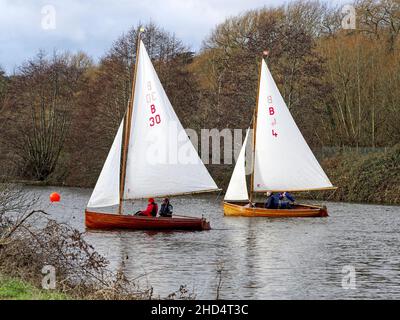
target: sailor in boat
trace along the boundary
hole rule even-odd
[[[154,199],[153,198],[149,198],[148,201],[148,205],[145,211],[138,211],[135,215],[139,216],[156,217],[158,210],[158,206]]]
[[[266,193],[267,197],[264,207],[268,209],[277,209],[279,208],[280,196],[280,195],[275,193],[269,192]]]
[[[291,209],[295,201],[295,199],[291,194],[287,192],[284,192],[279,194],[279,208],[284,209]]]
[[[268,209],[291,209],[295,200],[295,198],[289,193],[288,192],[278,193],[267,192],[267,199],[264,207]]]
[[[170,203],[169,198],[165,198],[162,203],[161,206],[159,213],[160,216],[163,217],[172,217],[173,210],[173,206]]]
[[[283,209],[291,209],[294,203],[295,199],[289,192],[282,192],[279,196],[279,201],[280,199],[281,203],[284,207],[281,208]]]

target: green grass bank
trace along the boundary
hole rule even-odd
[[[29,283],[19,279],[2,276],[0,274],[0,300],[66,300],[70,299],[67,295],[50,290],[46,290],[40,289]]]

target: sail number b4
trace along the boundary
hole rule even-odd
[[[272,136],[276,138],[278,137],[278,133],[276,129],[277,124],[277,120],[275,116],[276,112],[275,106],[273,104],[273,100],[272,96],[268,96],[267,99],[268,104],[267,109],[268,107],[268,113],[270,117],[271,122],[271,126],[275,129],[271,129],[272,133]]]

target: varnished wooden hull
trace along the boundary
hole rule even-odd
[[[225,216],[232,216],[255,217],[261,217],[282,218],[305,217],[328,217],[327,207],[323,207],[308,205],[296,205],[291,209],[267,209],[263,207],[263,204],[257,204],[256,207],[246,207],[247,203],[240,203],[224,202],[223,204]]]
[[[210,230],[210,223],[203,218],[185,218],[175,217],[171,218],[155,217],[147,217],[128,215],[124,215],[100,213],[93,212],[86,210],[85,213],[85,224],[88,229],[119,229],[142,230],[194,230],[199,231],[206,230]]]

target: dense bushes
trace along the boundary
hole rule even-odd
[[[336,155],[328,158],[322,161],[322,165],[330,177],[333,184],[339,188],[333,195],[326,193],[318,195],[319,198],[328,198],[339,201],[370,202],[377,203],[400,204],[400,144],[385,151],[376,152],[364,155],[353,153],[345,153]]]

